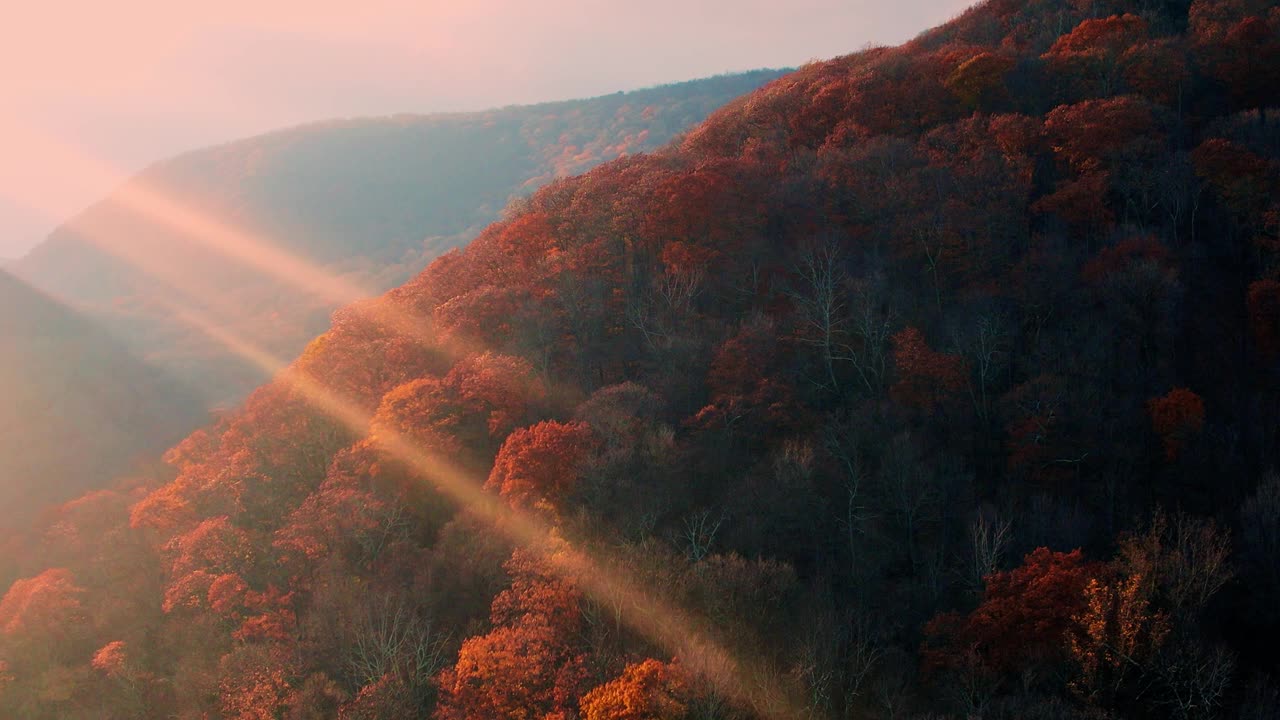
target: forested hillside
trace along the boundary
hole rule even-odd
[[[238,410],[169,451],[176,478],[141,498],[105,492],[68,505],[39,537],[16,541],[23,562],[0,606],[0,705],[13,717],[462,718],[1271,718],[1280,713],[1275,647],[1280,640],[1280,204],[1280,123],[1280,8],[1255,1],[991,0],[909,43],[808,65],[723,108],[675,145],[550,184],[463,250],[447,253],[398,290],[337,313],[333,328]]]
[[[0,404],[0,528],[29,523],[45,503],[60,503],[92,488],[100,487],[122,475],[155,464],[156,456],[192,428],[208,420],[195,394],[157,369],[140,362],[93,324],[0,270],[0,386],[6,389]]]
[[[325,266],[372,295],[405,281],[441,252],[463,244],[500,213],[508,201],[550,181],[621,156],[659,147],[728,101],[781,74],[776,71],[757,71],[581,100],[500,109],[477,113],[343,120],[301,127],[189,153],[153,166],[62,227],[11,269],[15,274],[96,319],[149,360],[195,386],[213,403],[237,402],[266,378],[172,318],[166,303],[197,291],[219,319],[278,353],[295,356],[311,338],[326,329],[335,300],[318,291],[306,292],[208,250],[208,243],[226,245],[226,232],[254,236]],[[156,266],[188,269],[186,278],[155,277]],[[187,220],[195,213],[217,220],[220,231]],[[129,259],[146,256],[149,268]],[[174,218],[173,205],[180,206],[184,217]]]

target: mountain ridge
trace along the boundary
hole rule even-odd
[[[627,152],[655,147],[731,98],[782,73],[760,70],[578,100],[508,107],[480,112],[332,120],[283,129],[186,153],[149,166],[121,187],[143,186],[199,214],[260,237],[367,286],[373,292],[385,290],[408,278],[439,252],[462,244],[514,198],[553,178]],[[143,254],[202,269],[200,281],[223,288],[222,302],[238,307],[235,316],[220,317],[281,355],[292,356],[327,325],[333,304],[230,263],[180,231],[117,199],[123,190],[116,190],[53,232],[48,239],[8,267],[25,280],[96,318],[142,356],[199,387],[215,405],[238,399],[265,378],[257,374],[223,370],[237,363],[168,319],[153,301],[176,298],[136,268],[103,250],[97,234],[135,254]]]

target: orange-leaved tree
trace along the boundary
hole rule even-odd
[[[584,461],[597,442],[590,427],[582,422],[543,421],[527,428],[517,430],[510,435],[498,453],[491,473],[486,483],[486,488],[497,491],[514,507],[528,509],[555,510],[577,483]]]
[[[641,662],[629,664],[619,677],[595,688],[581,698],[582,720],[678,720],[686,717],[688,709],[686,702],[688,687],[678,665],[647,659]]]
[[[582,596],[576,588],[546,571],[543,562],[528,551],[516,551],[506,565],[514,584],[495,598],[491,610],[492,631],[463,641],[456,665],[443,671],[438,678],[440,698],[435,717],[439,720],[487,720],[491,718],[510,718],[514,720],[541,720],[547,717],[569,717],[576,710],[577,700],[587,688],[587,655],[581,647],[583,629]]]

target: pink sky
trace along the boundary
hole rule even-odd
[[[53,138],[115,172],[70,178],[47,159],[45,146],[24,141],[24,132],[0,132],[0,155],[7,166],[0,183],[0,257],[20,255],[60,222],[108,191],[124,175],[177,152],[299,123],[337,117],[462,110],[589,96],[737,70],[789,66],[851,52],[870,43],[898,43],[957,14],[967,0],[652,0],[648,2],[585,0],[364,0],[339,3],[328,0],[117,0],[113,2],[49,0],[9,8],[0,29],[0,126],[10,125]]]

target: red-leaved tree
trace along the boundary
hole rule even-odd
[[[1205,413],[1204,404],[1200,396],[1186,388],[1175,388],[1165,395],[1149,400],[1148,407],[1153,429],[1161,439],[1167,459],[1171,461],[1176,460],[1185,444],[1199,434],[1203,427]]]
[[[927,642],[924,652],[926,662],[939,667],[955,667],[975,657],[982,665],[999,673],[1014,674],[1032,666],[1060,662],[1067,658],[1069,637],[1081,631],[1077,619],[1086,608],[1085,588],[1100,571],[1100,566],[1085,561],[1080,549],[1068,553],[1054,552],[1042,547],[1027,555],[1020,567],[988,576],[982,603],[967,616],[950,614],[937,617],[925,627]]]
[[[591,428],[583,422],[570,422],[544,421],[530,427],[517,430],[510,435],[499,451],[491,473],[486,483],[486,488],[500,493],[514,508],[554,510],[577,483],[584,462],[596,442]]]
[[[595,688],[581,698],[582,720],[679,720],[685,717],[688,709],[685,700],[688,689],[679,667],[652,659],[647,659],[641,662],[629,664],[619,677]]]

